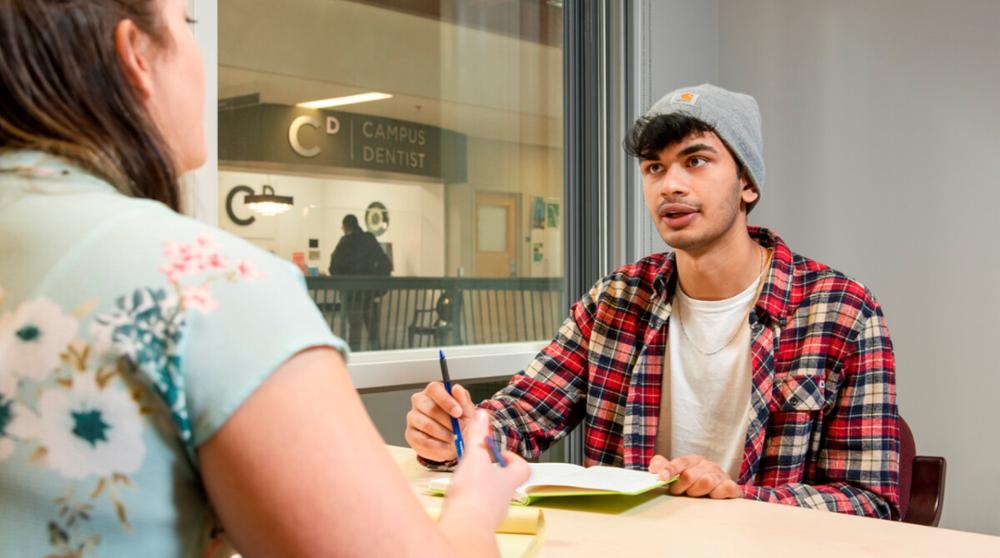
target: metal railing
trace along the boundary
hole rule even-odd
[[[412,348],[533,341],[552,338],[566,314],[563,300],[564,280],[560,278],[470,278],[434,277],[307,277],[307,285],[310,294],[335,334],[348,341],[353,351],[388,350]]]

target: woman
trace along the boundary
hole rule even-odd
[[[304,289],[300,274],[291,266],[225,233],[179,216],[178,176],[203,164],[205,155],[201,116],[204,82],[200,58],[185,15],[186,0],[0,0],[0,283],[0,554],[24,556],[195,556],[205,552],[216,518],[243,556],[320,556],[495,555],[492,530],[503,518],[512,489],[527,477],[527,464],[510,453],[506,470],[492,465],[483,446],[471,444],[437,527],[420,507],[369,420],[344,368],[345,343],[332,336]],[[466,437],[481,441],[489,430],[483,417],[475,417]]]

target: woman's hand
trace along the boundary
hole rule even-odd
[[[488,413],[477,409],[465,433],[466,450],[450,485],[439,525],[455,546],[471,555],[481,556],[490,548],[495,549],[493,533],[506,517],[514,489],[527,480],[530,470],[527,463],[519,456],[506,450],[502,454],[508,465],[503,468],[492,463],[490,452],[484,441],[489,434]]]

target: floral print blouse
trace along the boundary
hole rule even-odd
[[[178,215],[158,203],[126,197],[107,184],[66,161],[43,153],[20,151],[0,155],[0,555],[34,557],[200,556],[216,523],[201,484],[196,451],[279,366],[294,354],[309,347],[330,346],[346,354],[346,344],[333,336],[306,291],[297,268],[222,231]]]

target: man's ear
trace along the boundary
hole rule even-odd
[[[153,78],[151,62],[154,46],[150,38],[137,27],[134,22],[125,18],[116,25],[114,34],[115,48],[119,62],[129,82],[136,90],[143,100],[148,100],[153,95]]]
[[[746,169],[744,167],[739,174],[739,181],[741,188],[741,199],[746,204],[751,204],[757,201],[760,197],[758,189],[752,182]]]

